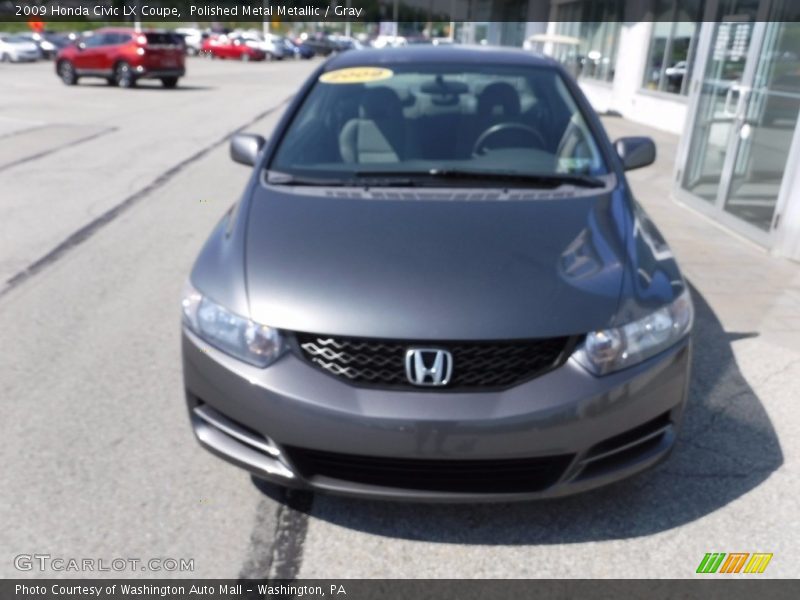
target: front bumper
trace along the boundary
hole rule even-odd
[[[637,366],[603,377],[595,377],[571,360],[558,369],[504,391],[460,393],[374,390],[351,386],[312,367],[290,352],[266,369],[252,367],[225,355],[184,329],[183,336],[183,366],[187,400],[194,432],[203,447],[258,476],[287,486],[364,497],[426,501],[503,501],[562,496],[605,485],[649,468],[667,456],[674,443],[687,397],[691,347],[688,340]],[[531,464],[531,480],[506,482]],[[441,483],[431,478],[428,466],[443,467]],[[475,486],[469,487],[470,468],[475,465]],[[424,484],[416,486],[415,467]],[[532,473],[546,473],[537,480]]]
[[[185,74],[185,68],[181,67],[171,68],[149,68],[143,65],[138,65],[133,69],[138,79],[153,79],[173,77],[183,77]]]

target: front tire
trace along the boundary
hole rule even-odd
[[[68,86],[76,85],[78,81],[78,77],[72,64],[67,61],[62,61],[58,66],[58,74],[63,83]]]
[[[177,87],[179,77],[165,77],[160,79],[163,87],[167,89],[173,89]]]
[[[118,87],[126,89],[134,87],[136,84],[136,79],[132,67],[126,62],[121,62],[116,67],[114,71],[114,79]]]
[[[7,62],[11,62],[11,58],[9,54],[7,53],[3,53],[1,57],[0,55],[0,62],[7,63]]]

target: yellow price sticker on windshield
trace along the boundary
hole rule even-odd
[[[318,78],[320,82],[332,84],[349,84],[373,82],[391,78],[394,74],[392,70],[384,68],[374,67],[353,67],[335,70],[325,73]]]

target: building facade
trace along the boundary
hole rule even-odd
[[[538,49],[561,61],[574,75],[597,111],[618,113],[630,120],[681,135],[674,172],[674,196],[680,200],[777,255],[800,260],[800,132],[800,23],[789,21],[789,11],[797,11],[796,0],[650,0],[650,20],[628,21],[628,4],[622,0],[550,0],[549,22],[527,24],[524,33],[545,32],[530,38],[542,41]],[[518,46],[519,31],[503,38],[501,31],[492,42]]]

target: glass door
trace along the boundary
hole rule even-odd
[[[771,243],[771,233],[776,226],[776,209],[781,199],[782,180],[800,109],[800,24],[781,22],[786,4],[781,0],[744,2],[736,0],[720,0],[711,4],[707,19],[717,21],[704,24],[705,68],[693,83],[693,109],[688,123],[691,133],[688,147],[682,154],[682,168],[678,173],[679,195],[726,225],[765,245]]]
[[[682,183],[682,187],[696,197],[712,204],[716,204],[725,169],[729,149],[737,132],[740,110],[749,90],[746,81],[746,66],[756,24],[744,21],[725,21],[711,24],[714,29],[708,58],[700,84],[693,132]]]
[[[767,22],[765,28],[751,89],[744,99],[734,138],[735,147],[732,152],[733,167],[723,206],[726,213],[767,234],[777,225],[774,220],[787,159],[800,112],[800,23]]]

